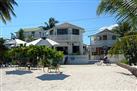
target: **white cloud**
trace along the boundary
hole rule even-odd
[[[99,29],[99,31],[101,31],[105,29],[107,29],[112,30],[113,28],[118,26],[118,24],[113,24],[115,25],[106,26]]]

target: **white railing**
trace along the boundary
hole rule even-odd
[[[63,41],[61,40],[66,41],[81,41],[80,35],[49,35],[48,38],[49,38],[56,41]]]
[[[67,62],[67,64],[87,64],[89,62],[88,57],[88,55],[65,55],[64,57],[63,64],[64,62],[66,57],[68,57]]]
[[[99,40],[101,41],[96,41],[92,42],[91,46],[92,45],[112,45],[117,41],[115,40]]]

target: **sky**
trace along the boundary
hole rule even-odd
[[[19,5],[14,7],[14,12],[16,13],[16,17],[12,17],[12,20],[6,24],[6,25],[1,22],[0,23],[0,36],[4,37],[5,38],[10,38],[10,33],[13,33],[17,31],[21,28],[29,28],[36,27],[44,25],[44,22],[47,22],[50,17],[53,17],[60,22],[58,23],[60,24],[64,22],[68,22],[81,27],[85,29],[86,32],[85,32],[83,36],[83,40],[85,44],[89,44],[90,42],[89,35],[92,35],[100,31],[100,27],[102,30],[102,26],[103,28],[110,27],[116,24],[116,20],[115,17],[108,14],[99,16],[96,13],[97,8],[99,4],[100,0],[16,0],[18,4]]]

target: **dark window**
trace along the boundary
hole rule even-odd
[[[53,30],[51,30],[50,33],[50,35],[53,35]]]
[[[107,35],[103,35],[103,40],[107,40]]]
[[[79,30],[77,29],[72,29],[72,34],[77,35],[79,35]]]
[[[68,29],[57,29],[57,35],[63,35],[68,34]]]
[[[102,40],[102,37],[100,35],[99,40]]]
[[[31,33],[33,37],[35,34],[35,32],[33,31]]]
[[[73,46],[73,53],[80,53],[79,48],[79,46]]]
[[[41,32],[39,32],[40,38],[41,36]]]
[[[64,54],[68,54],[68,47],[56,47],[57,52],[58,51],[62,51]]]
[[[116,36],[114,34],[112,37],[112,40],[116,40]]]

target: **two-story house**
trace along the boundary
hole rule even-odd
[[[44,29],[42,27],[39,27],[35,28],[24,28],[22,29],[24,34],[25,40],[26,41],[28,42],[34,39],[38,39],[39,38],[47,36],[46,35],[46,30],[42,30]],[[16,31],[16,37],[19,38],[19,33],[20,29],[17,33]]]
[[[106,29],[105,29],[101,31],[100,32],[90,36],[89,35],[90,39],[90,59],[98,59],[102,58],[105,53],[106,55],[108,51],[112,46],[115,42],[118,35],[114,33],[110,30]]]
[[[56,25],[55,27],[45,31],[45,29],[44,31],[41,27],[35,28],[22,29],[24,30],[24,34],[26,38],[26,40],[29,39],[29,36],[33,36],[33,38],[37,39],[42,37],[46,37],[58,43],[60,44],[56,46],[56,49],[60,51],[63,51],[65,55],[69,56],[68,60],[70,61],[67,63],[88,63],[88,59],[87,55],[84,54],[86,50],[84,49],[86,49],[83,43],[83,34],[85,31],[84,29],[78,26],[68,23],[62,23],[64,24]],[[18,32],[16,33],[17,35],[17,39],[18,37]]]
[[[49,38],[61,44],[57,47],[57,50],[61,50],[64,51],[65,54],[81,54],[82,56],[83,52],[83,37],[84,29],[75,25],[73,25],[69,23],[65,23],[58,25],[55,27],[49,30],[48,31],[48,38]]]

